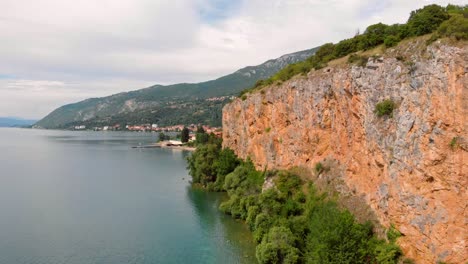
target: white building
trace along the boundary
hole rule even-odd
[[[184,144],[180,141],[174,140],[169,140],[167,145],[170,146],[181,146]]]

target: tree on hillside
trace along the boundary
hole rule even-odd
[[[192,183],[198,183],[204,186],[211,182],[215,182],[217,174],[216,167],[213,165],[217,159],[219,155],[220,148],[213,144],[208,144],[199,146],[196,151],[192,153],[192,155],[187,158],[188,164],[189,173],[192,177]]]
[[[379,24],[375,24],[368,27],[367,28],[364,34],[366,38],[365,39],[363,44],[363,48],[365,49],[369,49],[374,47],[383,43],[386,36],[386,32],[389,26],[385,24],[381,23],[377,23]]]
[[[199,144],[206,144],[208,142],[209,138],[209,136],[205,131],[202,126],[200,126],[197,128],[196,139],[196,143]]]
[[[450,18],[449,14],[446,11],[443,7],[433,4],[434,5],[429,5],[415,11],[412,11],[407,23],[408,27],[408,32],[410,36],[418,36],[430,33],[437,29],[441,23]]]
[[[184,143],[188,142],[189,140],[189,129],[186,127],[185,126],[181,132],[181,142]]]
[[[198,126],[197,128],[197,132],[195,133],[205,133],[205,131],[203,127],[204,126]]]
[[[454,13],[456,14],[452,14],[451,18],[448,20],[443,22],[439,28],[438,27],[437,33],[441,36],[449,37],[453,37],[458,40],[468,40],[468,19],[463,16],[463,15]]]

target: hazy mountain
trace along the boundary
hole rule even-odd
[[[221,109],[229,100],[228,96],[237,95],[240,91],[253,85],[259,80],[268,78],[289,64],[302,61],[314,54],[316,48],[282,56],[276,59],[270,60],[260,65],[246,67],[233,73],[214,80],[198,83],[184,83],[164,86],[156,85],[140,90],[112,95],[107,97],[89,99],[76,103],[65,105],[55,110],[35,124],[44,128],[67,128],[74,125],[83,124],[90,126],[109,125],[117,123],[124,124],[155,123],[162,125],[201,123],[216,125],[221,125]],[[213,97],[223,97],[227,96],[214,101]]]
[[[0,117],[0,127],[17,127],[30,126],[34,124],[38,120],[30,120],[18,118],[10,117]]]

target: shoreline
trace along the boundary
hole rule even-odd
[[[175,146],[167,145],[159,143],[155,143],[153,144],[136,146],[132,146],[132,148],[138,149],[147,148],[155,148],[172,149],[189,151],[195,151],[196,149],[196,147],[182,146]]]

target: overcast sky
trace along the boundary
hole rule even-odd
[[[362,32],[367,25],[382,22],[389,24],[406,22],[410,11],[431,3],[444,5],[448,3],[463,4],[467,1],[408,0],[86,0],[0,0],[0,116],[16,116],[28,118],[41,118],[57,107],[91,97],[98,97],[142,88],[155,84],[204,81],[222,76],[249,65],[255,65],[284,54],[315,47],[327,42],[334,42],[353,36],[359,28]]]

